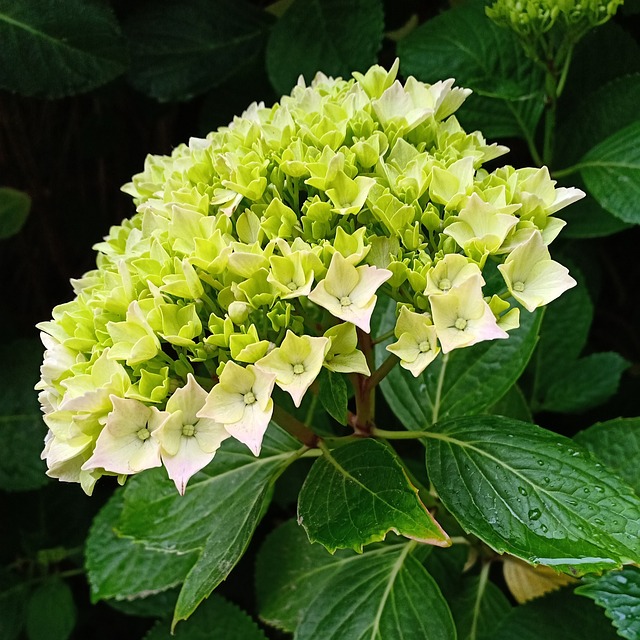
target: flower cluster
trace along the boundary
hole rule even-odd
[[[504,167],[488,173],[481,165],[507,152],[505,147],[487,143],[479,132],[465,133],[453,114],[470,92],[449,80],[428,85],[411,77],[403,84],[396,80],[397,60],[389,72],[377,66],[349,81],[318,75],[308,88],[301,79],[290,95],[271,107],[254,103],[228,126],[176,148],[170,157],[149,156],[141,173],[122,189],[133,197],[138,213],[112,230],[98,246],[97,268],[73,283],[76,298],[53,309],[53,320],[39,324],[46,350],[38,389],[48,431],[43,454],[52,477],[81,483],[88,494],[101,474],[124,476],[163,464],[181,493],[192,475],[209,463],[226,437],[236,438],[257,455],[273,412],[273,386],[281,388],[297,407],[322,369],[365,376],[371,374],[358,337],[369,332],[371,318],[379,293],[397,300],[396,342],[388,348],[416,376],[440,353],[501,337],[518,325],[519,304],[529,311],[547,303],[575,284],[566,269],[551,259],[547,247],[565,223],[552,215],[584,194],[575,188],[556,188],[546,169]],[[488,293],[488,272],[500,285]]]

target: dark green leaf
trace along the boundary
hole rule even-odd
[[[567,166],[576,162],[595,145],[601,142],[624,127],[634,123],[638,118],[637,104],[640,99],[640,73],[632,73],[628,75],[595,85],[592,92],[588,94],[586,88],[580,87],[581,98],[564,120],[558,125],[558,161],[564,163],[560,167]],[[634,42],[635,56],[635,64],[638,65],[639,47]],[[602,50],[594,51],[592,55],[602,55]],[[620,59],[616,50],[616,59]],[[589,134],[585,135],[587,129]]]
[[[28,586],[15,578],[2,568],[0,568],[0,637],[4,640],[16,640],[18,637],[24,625],[25,611],[25,604],[28,593]]]
[[[452,640],[456,635],[450,611],[436,584],[426,570],[410,553],[414,543],[388,546],[356,556],[339,568],[333,570],[331,576],[305,611],[303,618],[296,631],[296,640],[365,640],[403,638],[403,640]]]
[[[636,224],[640,222],[640,207],[638,207],[638,194],[640,190],[640,121],[637,121],[612,135],[591,149],[582,159],[579,164],[582,177],[588,189],[601,206],[623,221]]]
[[[571,272],[578,282],[578,286],[567,291],[545,309],[545,313],[540,332],[539,342],[531,362],[531,366],[535,367],[538,383],[543,385],[561,363],[578,359],[586,343],[593,318],[593,306],[582,274],[576,269],[572,267]]]
[[[161,101],[186,100],[203,93],[226,80],[262,52],[270,19],[268,15],[256,7],[241,0],[159,0],[146,4],[130,17],[125,26],[132,53],[131,82],[136,88]]]
[[[310,543],[302,527],[294,520],[290,520],[271,533],[259,551],[256,564],[256,592],[260,618],[272,626],[293,633],[301,620],[304,612],[318,593],[324,589],[336,570],[353,562],[356,557],[351,551],[340,550],[332,555],[321,545]]]
[[[491,637],[491,640],[600,640],[615,640],[617,637],[612,626],[593,604],[574,595],[568,590],[563,590],[514,608]]]
[[[461,544],[459,545],[453,545],[445,549],[434,547],[431,552],[423,563],[428,572],[434,579],[448,602],[455,598],[460,591],[463,579],[463,571],[466,563],[469,557],[469,546]]]
[[[565,238],[596,238],[605,237],[631,227],[632,225],[617,218],[601,207],[593,197],[587,193],[586,197],[561,210],[557,215],[568,223],[564,229],[561,235]],[[571,182],[571,186],[586,189],[579,175],[573,174],[567,180]]]
[[[427,465],[430,478],[445,506],[466,530],[474,534],[500,553],[507,552],[531,563],[548,565],[576,574],[610,568],[640,560],[640,501],[629,487],[606,469],[584,449],[568,439],[530,424],[496,416],[461,417],[437,425],[427,445]]]
[[[420,499],[416,489],[410,482],[400,461],[390,448],[373,439],[363,439],[337,448],[331,452],[325,451],[323,456],[315,462],[301,490],[298,506],[298,520],[305,528],[311,542],[319,542],[332,552],[339,548],[351,548],[361,553],[363,545],[383,540],[390,531],[421,542],[443,546],[449,545],[449,538],[433,518]]]
[[[319,381],[320,386],[319,397],[321,403],[324,409],[337,421],[343,425],[347,425],[347,408],[348,396],[347,387],[344,378],[341,374],[332,372],[322,368]]]
[[[421,430],[439,419],[461,415],[481,413],[501,399],[522,373],[534,349],[542,316],[541,310],[533,314],[522,312],[520,328],[511,332],[508,339],[482,342],[476,345],[449,353],[446,363],[441,355],[417,378],[402,368],[396,366],[382,382],[381,387],[387,402],[406,428],[412,430]],[[392,329],[395,322],[394,305],[387,305],[380,320],[379,333]],[[376,358],[379,364],[388,354],[385,349],[386,342],[376,346]]]
[[[449,601],[454,620],[456,624],[458,640],[475,640],[479,638],[493,638],[493,634],[500,623],[511,610],[511,606],[507,598],[498,587],[489,581],[482,582],[479,577],[469,577],[464,579],[462,587],[453,599]]]
[[[16,340],[4,344],[0,349],[0,356],[4,363],[13,363],[0,369],[0,387],[3,391],[0,402],[0,489],[8,491],[21,491],[35,489],[46,484],[45,465],[40,459],[40,453],[44,445],[43,441],[46,430],[37,401],[37,395],[33,388],[39,377],[38,370],[42,357],[42,348],[36,340]]]
[[[598,458],[634,488],[636,493],[640,495],[640,418],[621,418],[595,424],[591,427],[577,434],[574,439],[588,449]]]
[[[71,590],[67,583],[56,578],[52,578],[43,583],[32,593],[27,606],[26,629],[29,640],[67,640],[74,628],[76,619],[76,610]]]
[[[119,600],[142,599],[182,584],[197,558],[197,552],[179,554],[161,548],[149,549],[129,538],[122,538],[117,535],[115,528],[122,510],[124,499],[123,490],[118,490],[97,515],[89,532],[86,544],[86,566],[93,601],[114,598]]]
[[[382,41],[384,25],[382,4],[380,0],[351,0],[348,4],[338,0],[295,0],[276,24],[268,41],[266,61],[269,78],[278,93],[287,94],[295,84],[300,73],[309,82],[319,70],[328,75],[349,77],[352,71],[364,71],[374,63]]]
[[[537,409],[566,413],[579,412],[599,405],[606,401],[617,391],[622,373],[631,365],[617,353],[607,352],[593,354],[568,363],[558,368],[558,374],[550,381]]]
[[[151,631],[146,635],[144,640],[198,640],[212,640],[218,638],[222,640],[267,640],[265,635],[248,615],[238,607],[219,596],[215,595],[203,603],[189,620],[178,627],[174,634],[171,633],[169,620],[158,621]]]
[[[526,400],[519,386],[514,384],[505,395],[494,405],[487,412],[495,415],[499,415],[527,422],[533,422],[532,415]]]
[[[629,640],[637,640],[640,636],[640,569],[629,567],[619,571],[608,572],[598,578],[590,576],[585,578],[586,584],[575,589],[575,593],[591,598],[600,606],[604,608],[607,616],[618,630],[618,635]]]
[[[191,480],[184,497],[177,494],[173,484],[162,470],[153,470],[132,478],[125,491],[125,502],[119,525],[120,533],[133,539],[149,549],[179,554],[194,553],[198,558],[187,576],[176,605],[174,623],[191,615],[198,605],[230,572],[243,554],[270,500],[273,482],[294,458],[293,452],[301,445],[272,422],[264,438],[261,456],[256,459],[243,444],[230,440],[226,441],[212,462]]]
[[[125,71],[127,60],[127,53],[115,15],[107,4],[93,0],[30,0],[24,3],[11,0],[0,0],[0,40],[2,44],[0,71],[0,87],[26,95],[53,98],[84,92],[106,83]]]
[[[7,187],[0,187],[0,239],[8,238],[19,233],[27,218],[31,207],[31,200],[27,193]]]
[[[473,89],[474,94],[468,98],[458,114],[462,124],[469,129],[481,129],[484,134],[491,137],[517,137],[532,138],[543,109],[542,90],[544,85],[541,71],[525,55],[515,35],[508,30],[500,28],[485,16],[483,0],[477,0],[445,12],[425,23],[399,42],[398,51],[404,76],[410,74],[425,82],[433,82],[450,77],[455,78],[457,85]]]
[[[168,612],[174,610],[179,592],[179,587],[171,588],[171,589],[140,598],[131,600],[117,600],[113,599],[105,601],[110,607],[129,616],[134,616],[157,619],[166,617]]]
[[[630,365],[617,353],[598,353],[579,358],[587,340],[593,316],[593,306],[582,276],[576,269],[572,268],[572,272],[580,284],[568,291],[546,309],[540,333],[540,340],[529,367],[531,375],[531,404],[534,411],[578,412],[599,405],[616,392],[622,372]]]

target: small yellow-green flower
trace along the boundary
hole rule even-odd
[[[537,307],[545,305],[558,297],[567,290],[578,284],[569,274],[568,269],[552,259],[540,233],[536,231],[530,237],[528,241],[515,248],[507,258],[504,264],[498,266],[511,295],[529,311],[534,311]]]
[[[197,415],[207,402],[207,393],[196,381],[192,375],[188,374],[187,384],[176,390],[167,403],[166,412],[167,417],[154,434],[161,448],[162,461],[180,494],[184,494],[189,479],[211,461],[220,446],[230,435],[223,425],[209,418]]]
[[[431,295],[438,295],[446,293],[451,289],[458,286],[470,278],[474,277],[478,277],[482,280],[481,284],[484,284],[479,266],[461,254],[452,253],[447,254],[432,267],[427,273],[427,282],[424,294],[428,296]]]
[[[496,319],[488,304],[483,300],[480,276],[475,276],[467,279],[459,285],[451,289],[445,294],[429,296],[437,337],[445,354],[457,348],[467,347],[482,341],[504,338],[508,338],[508,334],[498,326]]]
[[[410,311],[407,307],[402,306],[394,331],[397,341],[385,348],[400,358],[400,365],[412,373],[416,378],[436,358],[440,350],[438,343],[435,327],[429,315]]]
[[[355,325],[348,323],[341,323],[330,328],[325,332],[324,336],[330,339],[331,343],[325,355],[324,366],[331,371],[339,373],[359,373],[367,376],[371,375],[364,353],[357,349],[358,340]]]
[[[378,288],[392,276],[392,272],[388,270],[365,265],[358,267],[354,266],[337,251],[333,256],[326,276],[308,296],[310,300],[328,310],[333,316],[354,324],[367,333],[370,331],[370,321],[377,298],[375,294]]]
[[[275,376],[275,382],[281,389],[290,394],[296,407],[299,407],[303,397],[307,390],[319,374],[327,352],[330,346],[330,339],[325,337],[296,336],[292,331],[288,331],[281,345],[259,360],[256,364],[257,368]]]
[[[93,454],[82,466],[83,471],[101,468],[108,472],[126,475],[133,474],[146,469],[161,466],[160,445],[154,434],[169,416],[169,414],[147,406],[140,401],[120,398],[111,395],[113,409],[108,415],[105,426],[98,437]]]
[[[253,365],[242,367],[230,360],[225,366],[218,382],[209,393],[204,405],[197,413],[197,417],[210,419],[223,425],[229,434],[246,445],[257,456],[260,452],[262,440],[273,412],[273,403],[271,396],[276,376]]]
[[[466,254],[483,266],[487,255],[496,253],[505,240],[508,234],[517,224],[519,220],[513,213],[519,209],[521,205],[510,205],[502,208],[498,208],[484,201],[475,193],[470,196],[465,205],[454,219],[455,221],[447,226],[444,230],[445,234],[453,238],[464,250]]]

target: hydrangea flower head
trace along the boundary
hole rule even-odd
[[[190,478],[211,461],[226,439],[235,438],[257,455],[274,413],[273,387],[280,387],[299,407],[305,395],[317,393],[321,369],[360,380],[372,373],[364,344],[371,345],[371,316],[380,298],[393,298],[398,304],[396,342],[388,348],[411,374],[418,375],[440,354],[485,340],[504,339],[518,324],[519,303],[528,311],[548,302],[572,284],[566,270],[551,259],[548,247],[565,223],[553,214],[583,195],[578,189],[556,188],[546,169],[516,169],[506,166],[489,173],[481,165],[507,152],[505,147],[488,143],[480,132],[465,133],[454,114],[470,92],[448,79],[428,85],[412,77],[399,81],[397,61],[389,71],[377,66],[348,80],[318,74],[309,87],[302,80],[274,106],[255,103],[227,126],[175,148],[169,156],[148,156],[143,171],[122,189],[132,197],[137,211],[97,244],[97,267],[73,282],[75,299],[53,309],[52,320],[39,324],[46,349],[38,389],[48,431],[43,454],[52,477],[80,482],[88,493],[101,475],[128,475],[162,464],[182,494]],[[504,291],[487,291],[483,273],[488,264],[497,264],[504,279]]]

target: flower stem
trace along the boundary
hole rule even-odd
[[[387,358],[372,374],[366,381],[366,384],[371,391],[380,383],[399,361],[399,357],[394,354],[390,354]]]
[[[381,429],[374,426],[370,430],[371,435],[375,437],[393,440],[416,439],[424,438],[426,432],[418,431],[396,431]]]
[[[274,410],[273,414],[274,420],[278,425],[305,445],[311,448],[318,447],[318,436],[307,426],[278,405],[274,405]]]
[[[372,340],[372,344],[375,345],[380,343],[384,341],[389,338],[394,336],[394,329],[391,330],[379,336]]]

